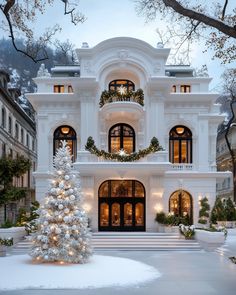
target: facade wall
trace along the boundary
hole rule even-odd
[[[20,155],[22,155],[27,158],[32,162],[32,166],[31,170],[21,177],[13,179],[13,184],[18,187],[23,187],[28,188],[28,193],[26,198],[19,201],[8,204],[6,208],[2,206],[0,209],[0,224],[2,223],[7,219],[15,223],[18,213],[18,209],[23,207],[29,209],[31,202],[35,197],[34,191],[35,183],[32,173],[35,168],[37,159],[36,148],[36,128],[34,120],[28,116],[24,110],[20,106],[17,101],[17,99],[20,94],[19,89],[7,89],[7,83],[9,80],[8,74],[2,71],[0,73],[0,157],[7,156],[11,156],[14,158]]]
[[[186,191],[192,196],[193,204],[193,222],[197,223],[200,198],[207,196],[212,206],[216,195],[216,180],[231,176],[230,173],[216,173],[215,151],[216,147],[216,132],[218,124],[223,120],[223,116],[219,114],[219,108],[214,103],[218,95],[209,93],[208,86],[211,80],[209,77],[199,77],[193,76],[194,69],[176,66],[172,69],[165,64],[170,50],[165,48],[157,49],[140,40],[129,38],[115,38],[102,42],[93,48],[82,48],[78,50],[81,62],[80,69],[80,75],[60,77],[53,75],[49,77],[39,76],[35,80],[38,86],[38,93],[27,95],[37,111],[38,137],[38,166],[35,174],[37,198],[42,201],[48,184],[47,177],[52,170],[53,142],[53,134],[56,128],[63,125],[70,125],[77,132],[77,159],[74,165],[75,169],[80,171],[84,196],[84,206],[91,218],[92,227],[94,231],[98,230],[98,190],[101,183],[106,180],[119,179],[131,179],[138,180],[143,183],[146,193],[146,230],[151,231],[157,229],[154,220],[156,212],[163,210],[169,213],[169,198],[174,191]],[[150,155],[136,162],[118,163],[96,157],[85,150],[85,145],[89,136],[93,137],[98,148],[108,151],[108,135],[110,127],[118,123],[127,123],[135,130],[135,151],[148,147],[152,137],[156,136],[165,151]],[[116,79],[126,79],[132,81],[137,89],[142,88],[144,92],[144,108],[137,103],[119,101],[106,104],[100,109],[99,102],[102,91],[108,88],[108,83]],[[191,130],[192,136],[192,163],[169,163],[169,134],[171,129],[178,125],[185,126]],[[73,85],[73,93],[53,93],[53,84]],[[190,85],[191,93],[180,93],[181,85]],[[176,92],[172,93],[172,85],[176,85]],[[186,70],[193,74],[184,77]],[[171,76],[170,71],[177,73]],[[66,68],[61,69],[66,73]]]

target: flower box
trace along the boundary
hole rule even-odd
[[[13,242],[14,244],[21,240],[26,234],[25,227],[13,227],[9,228],[0,228],[0,237],[3,238],[13,238]]]
[[[196,231],[195,229],[195,238],[205,249],[210,250],[217,248],[223,244],[224,244],[225,240],[225,235],[223,231],[221,232],[214,232],[205,230],[201,230],[197,229]]]

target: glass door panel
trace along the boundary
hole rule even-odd
[[[112,226],[120,226],[120,204],[116,203],[112,204]]]
[[[102,203],[100,206],[100,226],[109,226],[109,205],[106,203]]]
[[[137,203],[135,207],[135,225],[138,226],[144,226],[144,205],[141,203]]]
[[[133,222],[132,221],[132,204],[128,203],[127,202],[124,206],[124,226],[132,226]]]

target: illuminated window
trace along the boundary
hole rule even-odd
[[[184,218],[188,221],[189,224],[192,224],[192,219],[193,217],[192,212],[193,210],[192,199],[191,195],[187,192],[182,190],[178,190],[171,195],[169,201],[169,212],[175,215],[176,216]]]
[[[191,91],[191,86],[189,85],[181,85],[180,88],[180,92],[183,93],[190,93]]]
[[[176,91],[176,85],[173,85],[172,88],[171,92],[175,93]]]
[[[170,162],[175,163],[192,163],[192,135],[191,130],[184,126],[175,126],[175,127],[171,129],[169,136],[169,152]]]
[[[120,91],[118,90],[124,89],[124,91],[133,91],[135,90],[135,86],[133,82],[128,80],[120,79],[118,80],[114,80],[109,83],[109,90]]]
[[[126,124],[121,123],[113,126],[109,131],[109,152],[113,153],[117,153],[118,152],[122,149],[128,154],[129,154],[135,151],[135,134],[134,129],[130,126]]]
[[[69,85],[68,88],[68,93],[73,93],[73,89],[71,85]]]
[[[54,85],[54,93],[64,93],[64,85]]]
[[[57,128],[54,133],[54,143],[53,152],[55,156],[55,154],[57,149],[61,146],[61,141],[65,139],[70,149],[72,156],[72,161],[75,161],[76,159],[76,133],[72,127],[65,125],[64,125]]]

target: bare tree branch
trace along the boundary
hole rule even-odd
[[[230,26],[221,21],[211,17],[205,14],[187,8],[180,4],[178,1],[174,0],[162,0],[164,4],[168,7],[170,7],[175,11],[182,15],[187,17],[201,22],[208,26],[215,28],[225,34],[231,37],[236,38],[236,27],[234,26]]]
[[[226,9],[228,4],[228,0],[225,0],[224,6],[222,12],[221,20],[223,21],[225,17]]]

